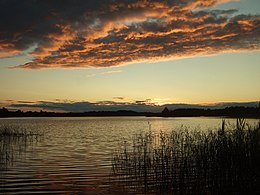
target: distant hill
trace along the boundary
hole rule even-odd
[[[247,118],[260,118],[260,108],[258,107],[230,106],[232,107],[218,108],[213,109],[205,107],[201,107],[197,108],[198,107],[188,108],[180,108],[172,110],[165,106],[160,112],[138,112],[130,110],[106,111],[101,111],[79,112],[67,112],[59,113],[42,111],[38,112],[34,112],[30,111],[24,112],[20,110],[14,111],[10,111],[5,108],[0,109],[0,117],[68,117],[101,116],[146,116],[169,117],[184,117],[207,116],[216,116],[231,117],[240,118],[238,117]]]

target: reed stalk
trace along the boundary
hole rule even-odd
[[[192,194],[197,193],[201,194],[252,193],[260,193],[259,185],[260,133],[259,126],[254,127],[247,125],[245,119],[237,119],[237,123],[235,129],[228,129],[224,120],[219,131],[212,131],[204,132],[183,130],[181,131],[173,131],[169,133],[161,132],[157,134],[151,132],[138,134],[133,137],[133,147],[125,148],[124,151],[114,155],[112,164],[113,170],[112,176],[117,183],[121,183],[123,178],[125,179],[123,183],[125,189],[131,189],[131,192],[138,194]]]

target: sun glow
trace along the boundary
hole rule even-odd
[[[170,100],[172,99],[170,98],[153,98],[155,99],[151,100],[151,102],[153,105],[160,106],[167,104],[171,104],[174,102]]]

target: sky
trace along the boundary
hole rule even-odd
[[[163,1],[155,0],[100,0],[96,1],[84,0],[71,1],[67,0],[30,0],[26,1],[16,0],[0,0],[0,107],[27,110],[80,111],[129,109],[141,111],[147,111],[173,105],[222,105],[222,103],[254,103],[260,100],[260,0],[167,0]]]

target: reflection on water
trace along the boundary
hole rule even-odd
[[[109,187],[109,176],[111,169],[111,163],[112,155],[115,151],[119,150],[122,140],[131,141],[134,134],[151,130],[152,132],[169,131],[180,128],[183,124],[186,128],[207,130],[211,128],[216,129],[221,126],[221,118],[173,118],[119,117],[104,117],[102,118],[94,117],[83,118],[38,118],[0,119],[0,125],[11,125],[18,126],[33,134],[40,132],[44,132],[44,139],[33,140],[20,138],[1,140],[1,165],[10,163],[5,169],[1,171],[0,185],[1,193],[9,194],[30,193],[55,193],[70,194],[70,192],[88,194],[105,194],[114,193],[115,191]],[[250,123],[258,122],[255,120],[249,120]],[[227,119],[232,123],[234,119]]]

